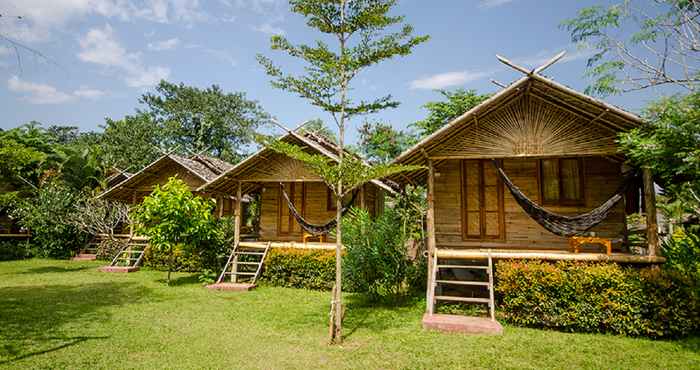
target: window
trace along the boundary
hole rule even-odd
[[[544,205],[584,205],[583,178],[583,160],[580,158],[556,158],[554,159],[543,159],[539,161],[540,193],[540,197]]]
[[[493,165],[488,160],[463,160],[461,171],[462,224],[462,232],[463,240],[500,240],[505,239],[503,185]]]

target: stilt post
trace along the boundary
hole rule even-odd
[[[428,262],[428,275],[426,301],[426,312],[429,314],[433,314],[434,298],[434,262],[436,245],[435,232],[434,207],[434,180],[435,174],[433,162],[424,151],[428,168],[428,179],[427,183],[428,187],[427,192],[427,211],[426,218]]]
[[[650,169],[647,166],[642,169],[643,175],[644,199],[646,217],[648,254],[653,257],[657,255],[659,244],[658,229],[656,205],[655,192],[652,174]]]

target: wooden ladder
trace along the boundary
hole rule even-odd
[[[430,302],[429,309],[429,314],[433,314],[437,301],[448,301],[479,304],[487,304],[489,308],[490,319],[495,321],[495,303],[494,296],[492,260],[490,252],[488,256],[486,265],[476,263],[462,264],[457,265],[449,264],[438,264],[437,253],[434,253],[431,263],[432,265],[431,288],[429,291],[430,296],[428,298]],[[463,286],[482,287],[488,290],[488,298],[474,297],[451,296],[442,294],[437,294],[438,287],[442,287],[444,285],[452,285]],[[452,280],[440,279],[440,271],[454,269],[470,271],[474,272],[485,271],[488,281],[476,280]]]
[[[230,276],[233,283],[243,282],[255,284],[260,275],[265,258],[271,246],[271,242],[268,242],[264,245],[259,245],[247,243],[244,246],[239,243],[235,245],[224,268],[216,283],[223,283],[226,276]]]
[[[144,255],[148,247],[148,240],[142,240],[134,241],[133,235],[128,241],[126,245],[117,253],[110,264],[110,266],[135,267],[140,266]]]

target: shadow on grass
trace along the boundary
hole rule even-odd
[[[76,285],[25,286],[0,288],[0,316],[2,320],[0,327],[0,364],[12,362],[78,345],[89,340],[103,339],[107,337],[84,336],[79,333],[70,333],[75,335],[65,335],[65,326],[83,328],[79,325],[67,325],[76,322],[84,322],[84,327],[89,328],[91,320],[102,319],[109,314],[99,311],[104,308],[137,302],[148,293],[150,289],[130,283],[110,283],[91,283]]]
[[[198,274],[191,274],[193,275],[181,276],[173,278],[171,276],[170,286],[180,286],[196,284],[197,285],[203,285],[199,280]],[[169,285],[168,284],[167,278],[163,277],[165,278],[157,279],[156,281],[165,285]]]
[[[41,267],[37,267],[28,269],[20,273],[23,274],[31,274],[52,273],[75,272],[94,268],[94,266],[82,266],[66,267],[46,266]]]
[[[344,324],[344,331],[343,338],[346,339],[355,334],[358,329],[368,330],[374,332],[380,332],[394,327],[402,326],[402,321],[406,316],[406,311],[414,311],[421,301],[421,297],[415,296],[401,296],[391,300],[375,301],[362,294],[354,294],[346,298],[347,302],[345,311]]]

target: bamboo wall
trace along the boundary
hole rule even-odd
[[[537,249],[568,249],[567,238],[557,236],[551,233],[538,224],[523,211],[508,191],[507,187],[503,186],[505,238],[498,240],[481,241],[464,238],[462,230],[462,201],[460,160],[446,160],[436,166],[435,189],[435,217],[436,239],[438,248],[453,248],[457,247],[474,248]],[[585,206],[546,206],[547,209],[560,214],[579,214],[596,207],[606,200],[616,191],[622,180],[620,164],[601,157],[589,157],[584,159],[584,186]],[[514,183],[531,199],[540,202],[537,159],[504,159],[503,164],[504,170]],[[625,221],[624,202],[620,202],[611,212],[607,219],[591,230],[601,237],[618,238],[625,234]]]
[[[260,240],[267,241],[302,241],[302,233],[295,221],[294,232],[282,236],[278,229],[278,223],[280,207],[286,212],[287,205],[279,190],[279,183],[266,183],[261,194],[260,229]],[[321,182],[304,182],[304,205],[296,204],[296,208],[301,212],[303,207],[304,215],[308,222],[316,224],[324,224],[335,218],[336,211],[327,209],[327,186]],[[379,208],[376,203],[382,197],[378,195],[378,190],[375,186],[365,185],[365,206],[373,216]],[[354,203],[359,206],[359,194]],[[297,189],[301,188],[301,182],[296,183]],[[295,198],[300,199],[299,194]]]

